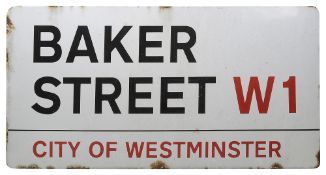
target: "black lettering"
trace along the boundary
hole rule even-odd
[[[121,93],[121,86],[120,81],[114,78],[96,78],[95,100],[95,113],[97,114],[101,114],[102,112],[102,101],[108,101],[110,105],[113,112],[113,113],[117,113],[119,114],[121,113],[119,108],[115,100],[118,98]],[[115,89],[113,93],[111,94],[103,94],[103,84],[111,84],[113,85]]]
[[[152,114],[153,112],[153,108],[151,107],[136,107],[136,99],[150,99],[151,97],[151,93],[149,92],[136,92],[136,84],[152,84],[153,82],[153,78],[149,77],[131,77],[133,78],[129,78],[129,113],[133,114],[137,113],[148,114]]]
[[[128,32],[132,27],[133,26],[124,26],[112,41],[112,26],[105,26],[105,30],[104,49],[104,62],[111,62],[111,53],[115,48],[119,52],[123,60],[127,63],[131,63],[133,62],[129,55],[122,44],[121,41],[123,38]]]
[[[161,80],[161,102],[160,109],[161,113],[168,114],[184,114],[185,112],[185,108],[183,107],[168,107],[167,102],[168,104],[168,99],[182,99],[183,97],[183,93],[181,92],[169,92],[168,89],[168,85],[173,83],[176,84],[184,83],[184,77],[162,77]]]
[[[190,63],[195,63],[196,61],[190,49],[196,42],[196,33],[194,29],[188,26],[172,26],[171,29],[171,44],[170,61],[176,63],[177,61],[177,53],[178,49],[182,49],[184,52],[187,58]],[[183,32],[188,34],[190,38],[188,42],[184,43],[178,43],[178,33],[181,33],[179,32]]]
[[[198,113],[205,113],[205,105],[206,83],[216,83],[216,77],[189,77],[189,83],[197,83],[199,85],[198,100]]]
[[[139,62],[163,62],[163,56],[147,56],[146,53],[146,48],[151,47],[162,47],[162,42],[160,41],[147,41],[146,36],[147,33],[152,32],[162,32],[163,30],[163,26],[140,26],[139,33]]]
[[[34,27],[34,43],[33,62],[36,63],[50,63],[55,62],[59,60],[62,54],[62,51],[60,46],[58,43],[61,37],[61,34],[58,28],[54,26],[50,26],[46,25],[42,26],[37,25],[35,26]],[[54,52],[55,53],[51,56],[41,56],[41,47],[49,47],[53,48]],[[53,39],[48,41],[41,41],[41,33],[43,33],[44,32],[49,32],[53,34]]]
[[[63,84],[73,84],[74,88],[73,101],[73,113],[75,114],[79,114],[80,112],[80,107],[81,89],[81,84],[90,84],[91,82],[91,78],[85,78],[79,77],[81,78],[73,77],[65,77],[67,78],[63,78]]]
[[[78,56],[88,56],[91,62],[92,63],[96,63],[98,62],[94,47],[92,42],[90,34],[87,26],[78,26],[76,33],[74,37],[73,42],[70,49],[67,59],[67,63],[71,63],[74,62],[75,57]],[[85,42],[86,48],[86,50],[79,50],[78,48],[80,44],[82,37],[83,37]]]
[[[60,105],[60,98],[56,94],[46,91],[45,92],[42,88],[43,85],[48,83],[53,85],[53,86],[57,87],[61,82],[55,78],[51,77],[42,77],[37,80],[34,85],[34,90],[36,95],[42,98],[48,99],[52,101],[53,103],[52,107],[45,108],[47,107],[43,107],[37,103],[35,103],[32,107],[35,111],[40,113],[43,114],[52,114],[56,112],[59,109]]]

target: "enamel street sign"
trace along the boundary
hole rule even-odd
[[[319,166],[319,25],[318,10],[314,7],[14,7],[8,10],[7,26],[7,165],[14,168],[313,168]]]

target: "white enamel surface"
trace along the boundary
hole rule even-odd
[[[319,129],[319,83],[318,12],[315,8],[301,7],[289,7],[211,8],[198,7],[194,8],[183,8],[177,7],[161,10],[157,7],[128,8],[124,7],[63,7],[51,9],[44,7],[16,7],[7,12],[16,28],[8,36],[8,51],[10,55],[7,85],[7,121],[9,129],[24,129],[129,130],[156,130],[175,130],[254,129]],[[77,163],[96,168],[147,168],[154,160],[142,158],[139,160],[125,158],[122,151],[115,159],[91,160],[85,153],[88,147],[80,147],[80,156],[76,160],[62,159],[35,158],[31,151],[31,145],[36,139],[52,140],[56,139],[65,140],[79,139],[87,143],[94,138],[103,141],[113,138],[121,142],[128,140],[160,141],[177,139],[195,141],[221,139],[226,141],[235,140],[278,140],[282,142],[283,158],[267,159],[252,159],[241,158],[228,160],[195,158],[186,160],[180,159],[163,160],[172,168],[231,168],[268,167],[276,161],[288,168],[313,168],[316,164],[315,156],[319,149],[319,131],[299,132],[293,131],[279,132],[220,132],[180,133],[163,133],[159,135],[152,133],[52,133],[28,132],[9,132],[9,138],[7,154],[7,163],[12,167],[25,164],[37,163],[44,167],[49,164],[59,168],[64,168],[68,165]],[[53,115],[43,115],[34,111],[31,107],[35,102],[51,105],[48,101],[37,97],[34,92],[34,84],[37,79],[44,76],[52,76],[62,81],[62,77],[92,77],[92,84],[82,86],[81,105],[81,114],[72,114],[72,86],[62,84],[56,88],[49,86],[43,87],[61,96],[61,108]],[[249,115],[240,115],[232,77],[241,75],[245,93],[250,76],[259,76],[263,94],[267,79],[271,75],[276,76],[268,113],[259,115],[254,97]],[[56,25],[61,31],[60,45],[63,51],[62,57],[57,63],[33,64],[33,25]],[[169,63],[170,28],[173,25],[185,25],[194,27],[198,39],[192,50],[198,63],[188,63],[182,52],[179,53],[179,63]],[[113,114],[108,104],[103,102],[103,114],[94,114],[95,77],[107,77],[119,78],[122,86],[122,93],[117,101],[122,114]],[[103,63],[104,26],[113,25],[114,36],[125,24],[134,26],[123,40],[124,45],[134,62],[130,65],[123,62],[118,52],[113,52],[112,63]],[[74,63],[66,64],[66,58],[78,25],[88,25],[99,63],[90,63],[88,58],[76,58]],[[185,106],[185,114],[159,114],[160,88],[160,78],[165,76],[178,76],[185,77],[185,84],[172,85],[168,89],[184,92],[184,99],[168,101],[170,106]],[[150,34],[148,38],[152,40],[162,40],[162,48],[147,49],[147,55],[164,55],[164,63],[138,63],[138,34],[140,25],[163,25],[163,33]],[[133,76],[146,76],[153,77],[153,84],[136,86],[139,91],[150,91],[153,99],[137,100],[137,106],[153,106],[155,114],[128,114],[128,79]],[[206,88],[206,114],[197,114],[198,85],[186,83],[189,76],[216,76],[216,84],[208,84]],[[294,74],[297,79],[297,114],[288,114],[287,89],[282,88],[282,83]],[[51,50],[44,49],[44,54],[51,54]],[[182,36],[179,40],[188,40],[187,36]]]

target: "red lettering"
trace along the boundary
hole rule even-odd
[[[89,147],[89,153],[92,157],[97,158],[101,157],[104,151],[104,147],[101,142],[97,141],[95,141],[91,143]],[[99,151],[96,155],[94,152],[94,146],[98,146],[99,147]]]
[[[110,157],[110,153],[111,151],[115,151],[118,149],[111,147],[111,145],[115,145],[118,143],[116,142],[107,142],[106,145],[106,157],[109,158]]]
[[[250,154],[249,149],[250,151],[249,146],[250,144],[254,144],[254,142],[252,141],[242,141],[244,142],[240,142],[245,145],[246,149],[246,158],[250,157],[249,156],[249,152]]]
[[[270,141],[269,144],[269,157],[272,157],[273,156],[273,152],[278,156],[276,157],[281,157],[280,153],[279,152],[281,148],[281,146],[280,142],[276,141]],[[275,147],[272,145],[276,145],[276,147]]]
[[[264,100],[263,101],[258,78],[259,77],[250,77],[250,80],[246,97],[246,99],[244,99],[243,90],[240,77],[233,77],[236,91],[239,108],[241,114],[247,114],[249,113],[252,99],[253,92],[255,92],[256,99],[259,112],[260,113],[267,113],[268,109],[274,81],[275,77],[273,76],[269,76],[268,79],[265,94]]]
[[[49,157],[53,157],[53,143],[52,140],[49,144]]]
[[[173,144],[177,145],[177,157],[180,158],[181,156],[181,146],[185,144],[185,142],[173,142]]]
[[[256,141],[256,145],[255,143],[256,146],[256,150],[255,148],[256,152],[256,157],[266,157],[266,155],[262,154],[260,154],[260,150],[261,151],[265,150],[265,147],[260,147],[261,145],[265,145],[266,143],[266,141]]]
[[[156,152],[156,148],[155,147],[151,147],[151,145],[155,145],[158,143],[156,142],[147,142],[146,147],[146,157],[149,158],[157,158],[157,155],[150,153],[152,152]]]
[[[236,147],[232,146],[235,145],[239,146],[241,144],[237,141],[233,141],[229,143],[229,148],[230,150],[235,152],[235,154],[233,154],[229,153],[228,156],[232,158],[236,158],[239,157],[240,153],[240,150]]]
[[[68,142],[69,145],[72,151],[72,157],[76,157],[76,153],[78,146],[79,148],[80,142],[77,142],[76,145],[73,145],[72,142]]]
[[[202,142],[197,142],[196,146],[194,146],[192,142],[188,142],[187,147],[187,158],[190,158],[190,152],[195,153],[198,151],[199,156],[197,157],[201,158],[202,156]]]
[[[208,158],[209,154],[209,143],[207,142],[205,142],[205,158]]]
[[[40,144],[44,146],[46,146],[46,143],[43,141],[38,141],[34,143],[33,148],[33,152],[35,156],[41,158],[45,156],[46,154],[46,152],[45,151],[41,153],[38,153],[37,150],[38,145],[40,145]]]
[[[62,157],[62,146],[68,142],[62,141],[57,141],[55,142],[54,143],[54,144],[58,144],[59,148],[59,157]]]
[[[222,142],[222,148],[220,148],[219,144],[215,142],[213,142],[212,145],[212,157],[215,157],[215,150],[217,150],[220,157],[225,158],[225,142]]]
[[[130,149],[129,142],[126,142],[127,151],[129,159],[130,158],[132,158],[135,152],[137,158],[140,158],[141,156],[144,145],[144,142],[141,142],[140,147],[138,147],[138,143],[137,142],[133,142],[131,147]]]
[[[283,88],[288,88],[289,107],[289,113],[296,113],[296,77],[294,76],[290,76],[288,80],[289,81],[283,82]]]
[[[172,154],[172,151],[170,149],[165,147],[165,145],[171,146],[171,143],[166,141],[164,142],[162,142],[160,146],[161,150],[167,153],[166,155],[165,153],[165,155],[161,153],[160,156],[163,158],[170,158]]]

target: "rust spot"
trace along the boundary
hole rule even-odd
[[[10,70],[10,54],[8,49],[6,49],[6,65],[7,71]]]
[[[9,16],[7,16],[6,21],[6,30],[7,34],[9,34],[15,29],[14,25],[11,20]]]
[[[59,6],[48,6],[49,9],[55,9],[59,8]]]
[[[47,169],[55,169],[55,167],[50,165],[45,168]]]
[[[318,151],[315,157],[316,157],[317,161],[317,163],[315,167],[316,168],[318,168],[320,165],[320,151]]]
[[[48,6],[49,10],[54,12],[55,11],[62,7],[63,6]]]
[[[6,124],[6,143],[8,143],[8,121]]]
[[[19,169],[40,169],[40,167],[36,164],[31,164],[26,166],[24,165],[20,165],[16,167]]]
[[[6,60],[7,64],[9,60],[9,56],[8,49],[6,49]]]
[[[271,169],[283,169],[283,166],[279,163],[274,163],[271,165]]]
[[[170,10],[172,7],[173,6],[161,6],[159,7],[160,11]]]
[[[68,168],[66,169],[90,169],[90,168],[85,166],[79,165],[71,165],[66,167]]]
[[[163,162],[164,161],[158,160],[156,161],[151,164],[150,165],[151,169],[169,169],[169,167]]]
[[[312,8],[317,9],[315,6],[307,6],[308,8]]]

